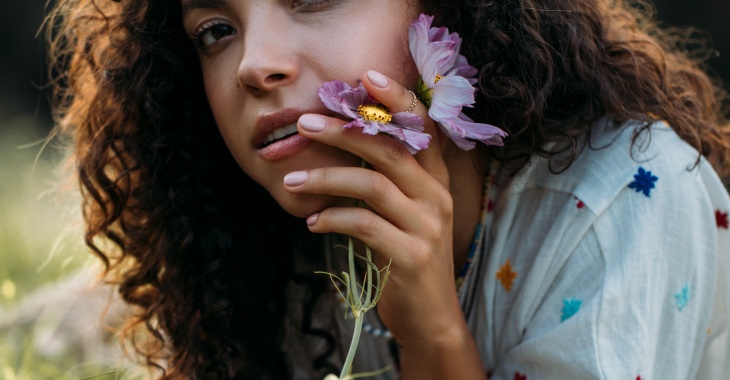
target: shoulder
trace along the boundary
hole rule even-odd
[[[658,199],[655,203],[674,200],[668,198],[680,193],[693,192],[700,177],[699,172],[701,168],[706,167],[711,171],[708,163],[701,159],[697,151],[681,139],[669,126],[662,122],[657,122],[647,127],[631,121],[620,126],[605,120],[594,124],[591,136],[572,164],[563,172],[555,174],[550,170],[548,161],[543,158],[534,158],[518,177],[523,185],[519,191],[531,187],[546,190],[572,194],[596,215],[602,214],[623,192],[632,192],[639,193],[648,198]],[[661,189],[673,189],[673,191],[661,191]]]

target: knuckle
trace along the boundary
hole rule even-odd
[[[409,265],[415,268],[423,268],[429,266],[432,262],[431,245],[424,242],[420,243],[416,243],[413,245],[413,249],[409,258]]]
[[[442,217],[450,219],[453,218],[454,212],[453,199],[449,196],[442,196],[440,202],[438,202],[440,209],[440,213]]]
[[[406,156],[406,155],[410,156],[410,154],[404,146],[396,141],[391,139],[390,143],[385,145],[384,150],[384,159],[389,162],[396,163],[402,161]]]
[[[443,229],[441,223],[431,220],[423,224],[423,228],[425,232],[426,239],[431,243],[435,243],[440,240],[442,235]]]

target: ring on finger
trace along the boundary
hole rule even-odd
[[[412,95],[413,99],[413,100],[410,106],[407,110],[406,112],[412,113],[415,108],[418,102],[418,99],[415,93],[414,92],[409,90],[408,92]]]

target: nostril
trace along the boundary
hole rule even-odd
[[[285,74],[271,74],[266,77],[265,82],[267,84],[273,84],[281,81],[285,79],[286,78]]]

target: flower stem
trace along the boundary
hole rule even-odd
[[[350,347],[344,364],[340,376],[341,379],[346,377],[350,375],[352,370],[352,365],[359,341],[362,330],[363,320],[363,314],[361,314],[355,318],[355,325],[352,339]]]

